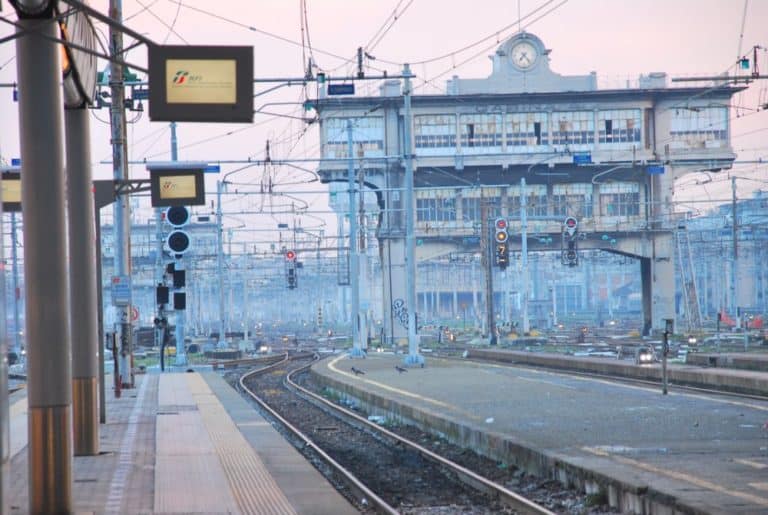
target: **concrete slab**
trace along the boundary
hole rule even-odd
[[[73,509],[79,513],[179,513],[350,514],[358,512],[267,422],[216,374],[210,372],[205,381],[199,374],[175,373],[138,375],[136,379],[137,388],[123,391],[118,400],[110,389],[107,394],[107,424],[100,427],[101,455],[73,458]],[[11,445],[13,450],[9,482],[11,513],[24,513],[28,510],[27,417],[26,397],[22,390],[11,397]]]
[[[398,372],[394,366],[402,366],[402,356],[370,355],[366,360],[350,360],[344,357],[331,358],[313,367],[313,373],[325,383],[369,405],[379,414],[391,413],[430,427],[454,441],[468,445],[494,458],[524,466],[530,470],[556,468],[562,477],[591,488],[601,485],[623,510],[652,513],[669,513],[669,507],[680,511],[714,513],[768,513],[768,493],[759,486],[768,479],[768,469],[758,468],[768,464],[768,433],[764,427],[768,417],[768,402],[673,392],[663,397],[658,389],[616,384],[612,381],[570,376],[564,373],[486,363],[427,358],[427,367]],[[366,375],[352,374],[352,365]]]
[[[296,512],[302,514],[352,515],[359,512],[332,487],[325,478],[256,411],[216,373],[204,373],[202,376],[221,404],[260,459],[276,484],[285,495]]]

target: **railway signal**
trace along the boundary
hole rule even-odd
[[[509,254],[508,241],[509,237],[507,220],[503,218],[497,218],[494,225],[495,229],[494,237],[495,245],[495,263],[503,270],[508,266],[509,260]]]
[[[188,232],[181,229],[189,222],[190,218],[189,210],[185,207],[181,206],[175,206],[167,209],[165,213],[165,219],[173,228],[166,238],[165,243],[168,251],[175,256],[180,256],[190,250],[191,246],[191,238]]]
[[[563,265],[573,267],[578,265],[578,251],[577,240],[578,222],[576,218],[568,216],[563,223],[562,239],[561,260]]]
[[[297,286],[297,271],[296,252],[292,250],[288,250],[285,252],[286,264],[286,270],[287,284],[289,289],[295,289]]]

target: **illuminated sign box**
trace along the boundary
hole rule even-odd
[[[151,203],[153,207],[168,207],[194,205],[205,205],[203,169],[154,169],[150,168]]]
[[[20,173],[16,172],[6,172],[2,174],[2,188],[1,192],[2,204],[2,212],[21,212],[21,184]]]
[[[251,123],[253,118],[253,48],[238,46],[170,46],[150,45],[149,50],[149,113],[151,121],[212,122],[234,122]]]

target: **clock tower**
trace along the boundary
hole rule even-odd
[[[487,79],[460,79],[456,77],[448,81],[448,91],[452,94],[480,94],[572,91],[589,91],[597,89],[596,74],[577,76],[564,76],[551,71],[549,55],[550,51],[536,35],[526,32],[520,32],[501,43],[494,54],[489,56],[493,64],[493,71]]]

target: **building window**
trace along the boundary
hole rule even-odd
[[[323,154],[325,158],[349,158],[349,149],[347,133],[347,121],[350,120],[352,124],[352,130],[353,148],[355,153],[362,152],[365,157],[380,157],[384,155],[384,122],[383,117],[363,116],[365,117],[339,118],[331,117],[323,120],[323,128],[325,135],[325,142]]]
[[[501,115],[497,114],[464,114],[460,116],[461,132],[461,144],[463,148],[484,147],[501,147],[502,138],[501,129]]]
[[[456,144],[456,119],[455,115],[418,115],[414,117],[414,133],[415,147],[424,149],[431,148],[455,148]]]
[[[481,221],[480,198],[467,198],[465,197],[461,199],[462,215],[462,222],[470,222]]]
[[[635,183],[611,183],[600,185],[600,210],[602,216],[638,216],[640,213],[640,203],[639,184]]]
[[[632,143],[641,141],[641,113],[640,109],[617,109],[611,110],[599,111],[597,116],[598,130],[598,140],[600,144],[623,143]]]
[[[552,143],[556,145],[588,145],[594,143],[594,112],[590,111],[577,111],[575,112],[561,112],[553,113]]]
[[[593,214],[592,199],[592,185],[584,183],[576,183],[572,184],[557,184],[553,185],[553,215],[565,217],[570,216],[578,218],[591,218]]]
[[[426,191],[418,191],[416,194],[416,206],[417,222],[448,222],[456,220],[455,200],[453,197],[453,190],[430,190]]]
[[[501,188],[483,188],[482,193],[483,197],[475,196],[465,196],[461,198],[462,216],[462,222],[482,223],[484,205],[485,209],[485,214],[487,218],[492,220],[502,216],[501,192]]]
[[[547,194],[547,185],[526,185],[526,196],[527,216],[546,216],[548,199]],[[508,217],[512,219],[519,219],[521,211],[520,190],[520,186],[512,186],[508,188],[508,201],[507,206]]]
[[[515,152],[533,150],[534,147],[545,146],[549,144],[549,134],[547,113],[511,113],[507,115],[506,127],[507,149],[510,152]]]
[[[728,113],[727,107],[689,107],[675,109],[672,114],[670,135],[672,140],[689,147],[697,147],[706,146],[706,142],[722,142],[727,141],[728,137],[727,123]]]

